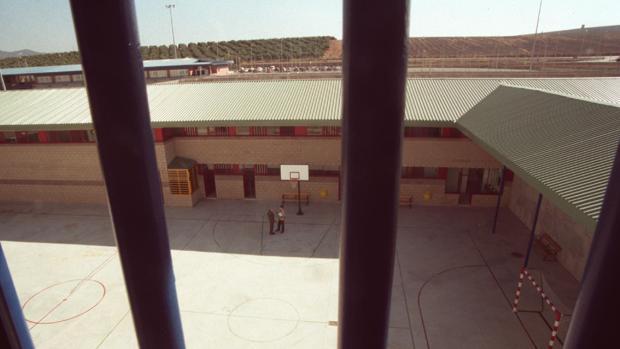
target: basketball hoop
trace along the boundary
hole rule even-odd
[[[297,215],[303,215],[303,212],[301,208],[301,181],[309,181],[309,165],[280,165],[280,175],[282,181],[289,181],[291,184],[291,189],[297,188],[297,194],[298,210]]]

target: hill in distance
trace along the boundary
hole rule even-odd
[[[25,50],[13,51],[1,51],[0,49],[0,59],[15,57],[17,57],[38,55],[41,53],[32,50],[24,49]]]
[[[609,56],[620,55],[620,25],[608,26],[566,30],[545,33],[510,36],[458,37],[414,37],[410,39],[409,58],[466,57],[530,57],[534,40],[536,40],[535,56],[560,57],[587,56]],[[341,40],[336,40],[330,43],[330,47],[325,54],[324,59],[336,59],[341,58]]]
[[[409,58],[466,58],[489,57],[530,57],[534,41],[536,42],[535,57],[616,56],[620,56],[620,25],[602,27],[582,28],[544,33],[509,36],[453,37],[415,37],[410,39]],[[202,42],[177,45],[176,51],[174,45],[145,46],[141,47],[142,56],[146,60],[174,58],[175,50],[178,58],[190,57],[208,59],[223,59],[250,64],[254,62],[271,62],[297,60],[340,60],[342,56],[342,45],[341,41],[329,36],[313,37],[281,38],[253,40],[238,40],[214,42]],[[7,54],[22,54],[18,57],[10,57],[2,59],[7,53],[0,51],[0,68],[10,67],[59,65],[80,63],[79,53],[75,51],[70,52],[39,54],[28,49]]]
[[[319,37],[306,37],[251,40],[238,40],[214,42],[203,42],[184,44],[178,44],[176,48],[172,45],[142,46],[141,51],[143,59],[148,60],[174,58],[176,53],[177,58],[191,57],[195,58],[233,60],[245,62],[286,60],[299,59],[303,60],[318,59],[322,57],[329,46],[330,41],[336,40],[332,37],[323,36]],[[80,63],[80,57],[78,52],[50,53],[18,58],[14,57],[10,58],[0,59],[0,68],[8,67],[39,66],[74,64]]]

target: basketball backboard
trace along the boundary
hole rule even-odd
[[[281,165],[280,168],[281,180],[286,181],[309,181],[309,165]]]

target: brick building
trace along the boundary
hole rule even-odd
[[[288,81],[257,81],[147,86],[152,125],[165,202],[173,206],[191,206],[202,199],[280,199],[283,193],[293,191],[290,183],[279,180],[279,164],[309,164],[311,181],[303,183],[302,190],[309,192],[312,202],[334,202],[340,199],[340,124],[341,84],[339,80],[292,80]],[[529,225],[536,193],[546,193],[540,224],[564,246],[560,259],[578,279],[581,275],[598,215],[585,213],[579,202],[600,203],[604,190],[593,188],[594,196],[565,197],[561,192],[567,188],[548,186],[534,170],[545,165],[532,169],[516,160],[515,155],[505,150],[501,139],[509,139],[512,134],[484,137],[521,117],[502,119],[504,103],[513,103],[509,110],[524,110],[523,115],[535,115],[534,111],[548,112],[540,96],[559,96],[581,102],[587,109],[572,119],[592,117],[586,111],[602,102],[610,104],[613,111],[619,104],[620,78],[581,78],[571,79],[408,79],[402,163],[401,196],[412,198],[414,205],[496,206],[502,166],[508,167],[502,203]],[[7,91],[0,95],[0,201],[105,203],[105,188],[99,165],[86,94],[83,88]],[[612,135],[605,148],[607,152],[618,142],[620,126],[611,122]],[[513,142],[510,147],[522,149],[520,141],[530,145],[536,137]],[[607,167],[599,167],[597,182],[604,183]],[[524,88],[535,93],[532,98],[518,94]],[[482,107],[499,98],[494,109]],[[589,125],[576,123],[575,128],[588,129]],[[573,168],[567,167],[561,172],[570,175]],[[490,122],[479,121],[478,113]],[[506,97],[497,95],[508,89]],[[535,134],[529,130],[522,135]]]

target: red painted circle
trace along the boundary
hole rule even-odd
[[[37,292],[27,299],[22,306],[22,310],[26,313],[25,311],[28,305],[33,299],[56,287],[71,283],[77,283],[76,287],[63,299],[44,316],[43,319],[57,308],[65,301],[70,298],[73,292],[77,291],[79,286],[83,283],[93,283],[101,289],[101,295],[91,306],[75,314],[59,320],[51,321],[36,321],[26,318],[25,320],[28,322],[36,325],[41,324],[53,324],[71,320],[83,315],[94,308],[101,303],[106,294],[106,289],[104,284],[96,280],[88,279],[74,279],[51,285]]]

